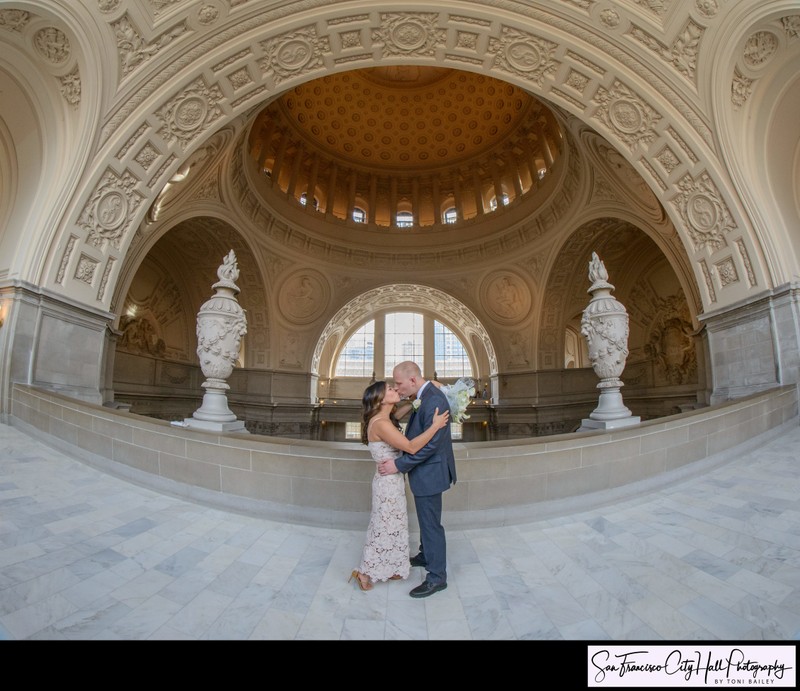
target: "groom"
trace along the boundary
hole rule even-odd
[[[442,493],[457,481],[450,426],[446,425],[435,433],[431,441],[414,455],[405,453],[395,459],[383,461],[379,467],[380,474],[385,475],[400,472],[407,473],[411,490],[414,496],[420,531],[420,549],[418,554],[410,559],[411,566],[424,566],[428,572],[425,581],[410,591],[410,596],[416,598],[427,597],[447,587],[445,531],[441,523],[442,507]],[[430,426],[436,409],[441,413],[449,409],[447,398],[439,388],[422,377],[419,366],[410,360],[397,365],[393,371],[394,387],[401,396],[415,395],[420,402],[419,406],[413,410],[407,424],[406,437],[414,438]]]

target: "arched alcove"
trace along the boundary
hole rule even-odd
[[[596,252],[608,271],[610,283],[616,287],[612,295],[625,306],[629,319],[628,356],[622,380],[650,390],[682,388],[688,394],[699,389],[706,375],[698,370],[702,345],[694,326],[695,316],[674,270],[651,238],[641,230],[626,222],[608,218],[589,223],[572,233],[561,248],[548,279],[542,302],[545,311],[539,343],[542,369],[565,368],[566,357],[575,345],[566,335],[580,329],[579,317],[590,300],[588,270],[592,252]]]
[[[475,377],[487,379],[497,374],[497,360],[494,347],[488,333],[475,314],[459,301],[443,292],[428,286],[405,284],[392,284],[370,290],[354,298],[336,312],[323,331],[318,341],[312,360],[312,374],[316,374],[319,380],[328,382],[332,379],[336,358],[347,338],[362,324],[376,313],[407,310],[434,315],[453,331],[468,351],[477,371]],[[431,375],[433,367],[426,374]]]

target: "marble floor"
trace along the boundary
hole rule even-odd
[[[363,593],[347,577],[359,562],[364,532],[292,525],[226,512],[155,492],[104,473],[51,448],[14,427],[0,424],[0,640],[500,640],[797,641],[800,637],[800,428],[793,428],[758,448],[708,473],[637,498],[573,514],[510,527],[448,531],[449,588],[421,601],[410,598],[407,592],[424,578],[423,569],[413,567],[409,580],[383,583]]]

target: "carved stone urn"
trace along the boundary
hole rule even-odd
[[[198,313],[196,330],[198,342],[197,353],[202,371],[207,379],[202,385],[205,390],[202,406],[194,413],[192,418],[184,420],[186,425],[221,431],[235,431],[244,429],[244,423],[237,420],[235,415],[228,407],[226,391],[230,388],[226,380],[231,374],[239,355],[241,337],[247,333],[245,313],[236,299],[239,289],[235,282],[239,275],[235,253],[231,250],[217,271],[218,281],[212,287],[217,292],[202,305]]]
[[[629,352],[627,346],[629,331],[629,321],[625,307],[610,294],[615,287],[608,282],[608,275],[604,265],[594,251],[589,266],[589,278],[593,285],[587,291],[593,296],[582,314],[581,331],[587,342],[589,359],[595,373],[601,379],[597,387],[600,391],[599,403],[597,407],[583,423],[581,429],[611,428],[638,423],[640,418],[632,416],[630,411],[623,403],[620,391],[623,384],[620,378]]]

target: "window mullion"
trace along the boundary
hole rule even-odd
[[[375,322],[374,349],[373,370],[377,379],[385,379],[384,369],[385,349],[385,314],[381,314],[374,317]]]
[[[428,370],[427,372],[423,372],[423,376],[427,378],[432,378],[436,367],[435,356],[435,337],[434,318],[425,313],[423,316],[423,345],[424,361]]]

